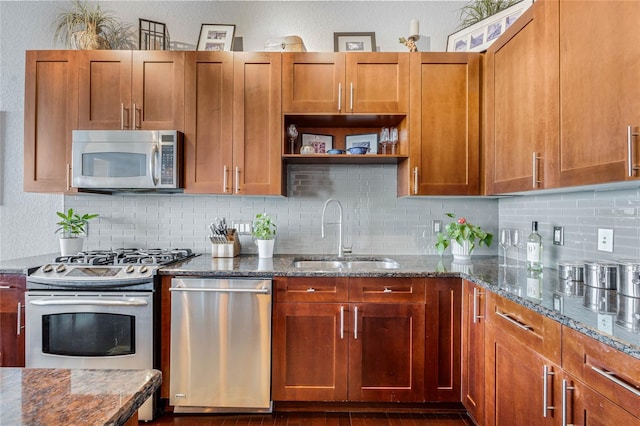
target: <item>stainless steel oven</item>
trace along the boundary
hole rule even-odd
[[[159,367],[154,349],[154,321],[158,316],[158,297],[155,291],[155,273],[159,265],[166,264],[192,256],[191,250],[155,250],[119,249],[114,251],[81,253],[77,255],[60,257],[50,264],[44,265],[27,277],[27,289],[25,301],[26,366],[36,368],[132,369],[147,369]],[[153,396],[138,411],[139,420],[153,420]]]

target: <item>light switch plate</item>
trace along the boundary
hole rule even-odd
[[[433,219],[432,224],[433,233],[436,234],[439,232],[442,232],[442,220],[434,220]]]
[[[564,228],[560,226],[554,226],[553,229],[553,244],[556,245],[564,245]]]
[[[599,228],[598,233],[597,250],[607,252],[613,252],[613,246],[614,234],[612,229]]]

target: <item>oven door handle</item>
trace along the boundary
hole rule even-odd
[[[145,306],[149,304],[147,300],[141,299],[115,300],[85,299],[86,300],[64,299],[57,300],[46,299],[42,300],[33,300],[29,302],[33,305],[40,306],[70,306],[77,305],[75,306],[84,305],[107,306]]]

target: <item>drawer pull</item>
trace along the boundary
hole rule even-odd
[[[567,423],[567,393],[568,391],[572,391],[575,389],[573,386],[569,386],[567,380],[563,378],[562,385],[562,421],[561,425],[564,426],[569,426]]]
[[[344,306],[340,306],[340,338],[343,339],[344,339]]]
[[[310,287],[310,289],[309,287],[306,291],[310,293],[313,292],[317,291],[315,289],[315,288]]]
[[[549,366],[545,365],[543,367],[543,417],[547,418],[547,413],[549,410],[553,410],[556,408],[553,406],[548,406],[548,376],[553,376],[554,372],[549,370]]]
[[[606,378],[622,387],[631,392],[636,396],[640,397],[640,391],[636,388],[626,383],[620,379],[614,376],[614,373],[607,372],[601,369],[591,365],[592,370]]]
[[[480,292],[479,292],[477,287],[474,287],[473,290],[473,322],[474,324],[478,322],[478,320],[483,319],[483,316],[478,314],[478,297],[484,295],[484,293]]]
[[[534,329],[533,328],[527,325],[521,323],[515,320],[508,315],[500,312],[496,310],[496,314],[519,328],[526,331],[531,331]]]
[[[392,293],[392,289],[388,287],[384,287],[383,293]]]

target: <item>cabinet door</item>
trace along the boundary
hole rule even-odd
[[[282,134],[281,93],[281,53],[234,53],[234,99],[233,122],[233,171],[234,193],[241,195],[281,195],[285,193],[282,177]]]
[[[160,51],[132,51],[132,80],[131,93],[133,128],[138,129],[163,130],[184,130],[184,52]]]
[[[24,152],[24,192],[64,192],[70,190],[71,132],[78,124],[76,51],[26,51],[25,85]]]
[[[185,193],[205,193],[216,194],[231,193],[232,141],[233,81],[233,54],[229,52],[188,52],[186,56],[185,71],[185,94],[186,120],[184,145],[185,171]]]
[[[461,341],[462,363],[462,381],[461,385],[462,395],[462,402],[470,416],[475,420],[476,424],[481,424],[484,415],[484,335],[486,310],[485,305],[485,289],[465,280],[463,284],[462,311],[462,337]]]
[[[131,51],[86,50],[77,52],[79,60],[78,68],[79,72],[78,109],[78,128],[91,130],[134,129],[131,96]]]
[[[536,2],[489,48],[486,55],[485,104],[485,167],[486,193],[493,194],[546,188],[544,169],[551,160],[545,156],[545,141],[550,138],[557,142],[557,46],[548,41],[545,25],[553,26],[553,17],[544,15],[552,8],[551,2]]]
[[[424,365],[425,361],[424,346],[425,325],[424,318],[425,304],[404,304],[352,303],[350,307],[352,320],[349,326],[349,401],[386,402],[418,402],[424,400]]]
[[[407,187],[401,189],[405,195],[480,195],[480,138],[479,134],[480,55],[460,53],[422,53],[411,56],[411,69],[410,78],[412,83],[410,125],[410,169],[403,172],[411,175],[406,179]]]
[[[344,92],[345,96],[345,112],[364,113],[407,113],[409,109],[409,53],[346,53],[346,75]]]
[[[326,303],[274,303],[273,318],[272,398],[276,401],[345,401],[347,397],[348,338],[345,327],[349,320],[347,304]]]
[[[460,402],[461,366],[461,312],[462,284],[460,279],[442,279],[432,278],[426,280],[426,327],[425,338],[426,342],[425,391],[426,401],[451,402]]]
[[[585,2],[559,1],[560,77],[560,140],[555,153],[557,160],[558,186],[566,186],[621,181],[627,178],[638,179],[640,173],[634,169],[629,177],[629,160],[636,167],[640,166],[640,136],[632,137],[633,159],[627,149],[627,127],[631,126],[634,134],[640,131],[640,46],[638,42],[637,25],[640,20],[640,2],[634,1],[610,2],[588,2],[588,8]],[[600,36],[601,28],[607,28],[607,37]],[[592,52],[600,52],[596,57]]]
[[[282,53],[282,59],[283,69],[282,88],[283,113],[321,113],[336,114],[344,111],[344,98],[345,59],[344,54],[336,53]]]
[[[24,331],[25,318],[24,314],[25,292],[25,275],[6,275],[0,275],[0,367],[25,367],[25,344]]]

